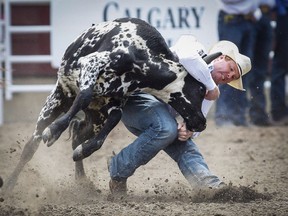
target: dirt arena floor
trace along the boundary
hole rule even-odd
[[[202,193],[195,194],[195,190],[190,187],[179,171],[177,165],[161,151],[152,161],[140,168],[136,172],[128,181],[129,192],[126,198],[114,199],[110,196],[108,186],[109,177],[106,164],[106,160],[113,150],[117,152],[133,140],[134,136],[127,131],[121,123],[110,134],[102,148],[84,161],[86,172],[91,184],[81,184],[74,181],[74,163],[72,159],[72,148],[66,131],[55,144],[49,148],[42,143],[34,156],[24,169],[12,193],[5,196],[0,192],[0,216],[15,215],[56,216],[121,215],[135,215],[139,216],[158,215],[188,216],[195,215],[233,216],[238,215],[284,216],[288,215],[288,127],[231,127],[217,128],[211,118],[208,118],[208,127],[204,133],[195,140],[204,156],[212,172],[221,177],[230,187],[220,192]],[[0,175],[4,182],[18,162],[25,143],[30,137],[34,129],[38,114],[46,98],[47,93],[26,93],[24,94],[15,94],[13,100],[5,102],[5,124],[0,127]]]

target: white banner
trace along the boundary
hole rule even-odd
[[[189,33],[195,35],[199,41],[203,43],[208,50],[218,39],[217,26],[217,20],[218,8],[217,1],[213,0],[136,0],[73,0],[58,0],[56,1],[51,1],[51,24],[52,26],[51,41],[52,67],[59,67],[62,56],[71,42],[87,28],[93,24],[122,17],[134,17],[142,19],[146,21],[158,29],[165,39],[169,46],[173,45],[180,35]]]

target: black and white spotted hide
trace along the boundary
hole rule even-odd
[[[100,23],[89,28],[74,41],[67,49],[63,57],[61,65],[58,71],[58,79],[54,90],[47,99],[40,113],[34,133],[24,148],[19,163],[7,182],[4,190],[8,191],[14,187],[18,176],[24,166],[32,157],[36,151],[41,140],[49,146],[53,144],[67,128],[72,121],[71,130],[73,134],[73,141],[72,145],[74,150],[73,158],[76,162],[76,177],[85,175],[82,162],[83,158],[87,157],[100,148],[109,132],[117,125],[121,118],[122,109],[128,96],[135,91],[144,91],[152,94],[171,105],[184,119],[189,130],[194,131],[203,131],[206,126],[206,120],[201,111],[201,106],[206,90],[204,85],[195,80],[179,63],[167,46],[163,38],[157,30],[142,20],[131,18],[124,18],[112,21]],[[79,111],[84,111],[85,117],[82,121],[72,120]]]

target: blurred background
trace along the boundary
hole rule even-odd
[[[21,116],[23,117],[22,111],[18,117],[11,113],[11,109],[19,109],[24,105],[22,101],[15,101],[19,95],[27,102],[31,112],[36,113],[34,119],[40,110],[43,103],[37,103],[36,97],[44,100],[53,87],[57,78],[57,69],[59,65],[63,54],[68,45],[83,31],[88,27],[93,24],[121,17],[135,17],[140,18],[148,22],[160,31],[169,46],[173,45],[181,34],[194,34],[198,39],[208,50],[218,39],[217,20],[221,5],[221,1],[213,0],[181,0],[177,1],[171,0],[140,0],[136,1],[132,0],[86,0],[82,1],[78,0],[0,0],[1,7],[0,14],[0,55],[1,70],[0,77],[0,126],[6,122],[15,121]],[[271,68],[271,63],[264,84],[266,97],[269,97],[270,80],[269,75]],[[270,55],[269,55],[271,61],[273,57],[273,46],[271,46]],[[275,20],[271,19],[271,27],[275,28]],[[267,109],[269,111],[269,101]]]

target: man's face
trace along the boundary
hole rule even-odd
[[[239,79],[240,75],[237,65],[230,57],[223,55],[221,55],[221,56],[214,60],[213,63],[214,68],[211,74],[213,79],[216,84],[226,84],[232,81],[233,80]]]

